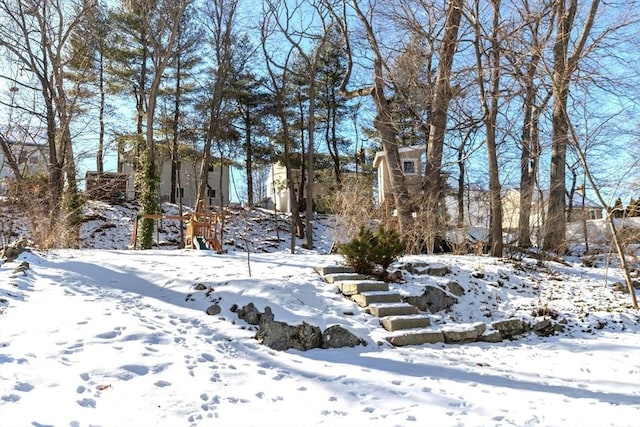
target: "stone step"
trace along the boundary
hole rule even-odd
[[[362,292],[351,296],[352,300],[362,307],[365,307],[371,304],[378,303],[397,303],[402,301],[402,296],[396,292],[380,291],[372,291],[370,292]]]
[[[389,316],[380,319],[380,324],[388,331],[392,332],[394,331],[429,327],[431,324],[429,316],[425,314],[417,314],[415,315]]]
[[[388,291],[389,289],[388,285],[385,281],[369,280],[343,280],[335,283],[343,294],[348,296],[364,292],[377,291]]]
[[[419,310],[414,306],[410,304],[401,302],[402,303],[377,303],[371,304],[367,306],[367,311],[372,315],[376,317],[383,317],[390,316],[403,315],[418,314]]]
[[[331,266],[319,266],[315,268],[316,272],[321,276],[325,276],[329,274],[348,273],[355,273],[355,269],[351,266],[337,265]]]
[[[386,337],[386,340],[390,343],[395,346],[418,345],[433,343],[444,343],[445,339],[442,330],[437,330],[418,329]]]
[[[366,280],[370,278],[368,276],[356,273],[332,273],[324,275],[325,281],[329,283],[334,283],[342,281],[351,280]]]

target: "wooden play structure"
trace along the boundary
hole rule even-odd
[[[174,220],[184,221],[186,223],[185,242],[185,248],[193,249],[214,250],[220,254],[223,250],[219,239],[222,233],[222,215],[214,212],[205,211],[200,203],[195,211],[185,215],[174,215],[152,214],[138,215],[134,223],[133,230],[130,242],[130,247],[135,248],[137,237],[137,232],[139,220],[143,218]]]

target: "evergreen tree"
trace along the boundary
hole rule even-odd
[[[331,157],[335,180],[339,187],[342,181],[342,173],[341,158],[344,152],[351,146],[351,142],[340,135],[339,131],[344,119],[350,115],[353,109],[348,105],[348,100],[339,94],[340,84],[346,71],[347,63],[346,51],[340,42],[340,36],[334,31],[328,35],[329,41],[324,47],[319,56],[317,71],[317,80],[318,92],[316,97],[318,105],[316,111],[318,116],[319,130],[323,131],[326,147]]]
[[[264,78],[259,78],[250,70],[246,70],[237,75],[236,79],[232,82],[233,94],[237,111],[236,123],[244,134],[243,143],[245,162],[245,169],[247,184],[247,204],[250,208],[254,206],[255,198],[255,191],[253,178],[254,174],[254,163],[265,165],[268,161],[269,147],[264,143],[268,141],[267,137],[266,121],[270,106],[270,98],[265,89],[266,82]]]

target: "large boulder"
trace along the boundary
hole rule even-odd
[[[362,340],[346,329],[339,325],[334,325],[327,328],[322,334],[322,348],[326,349],[328,348],[332,348],[355,347],[361,344],[365,345],[366,343]]]
[[[231,309],[232,312],[236,312],[239,318],[253,325],[260,325],[255,338],[261,343],[275,350],[284,351],[292,348],[303,351],[315,348],[330,348],[353,347],[361,344],[366,346],[366,342],[362,340],[344,328],[338,325],[331,326],[322,332],[320,328],[304,322],[300,325],[290,325],[284,322],[274,321],[274,315],[270,307],[266,307],[263,313],[259,312],[252,302],[239,309],[235,304]]]
[[[441,288],[433,286],[427,286],[421,296],[409,296],[405,298],[406,302],[415,306],[422,311],[428,311],[432,313],[436,313],[442,310],[449,308],[457,302],[457,298],[455,296],[451,295]]]
[[[460,325],[455,327],[443,328],[444,339],[446,343],[465,343],[477,341],[484,333],[486,329],[486,325],[480,322],[469,325]]]
[[[522,319],[514,318],[511,319],[496,321],[491,324],[493,329],[499,331],[502,338],[505,339],[513,339],[520,335],[524,334],[530,330],[530,325]]]
[[[320,347],[322,343],[322,334],[320,328],[303,322],[301,325],[293,326],[277,321],[265,321],[260,324],[260,328],[256,335],[256,339],[261,343],[275,350],[282,351],[292,348],[302,351]]]
[[[12,243],[4,247],[0,252],[0,258],[4,259],[8,262],[13,261],[25,251],[31,251],[27,247],[31,244],[27,239],[23,238]]]
[[[252,302],[251,302],[236,311],[236,313],[240,319],[241,319],[252,325],[259,325],[260,323],[261,314]]]

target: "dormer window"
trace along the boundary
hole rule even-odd
[[[406,159],[402,161],[403,171],[404,175],[413,175],[417,174],[417,161],[414,159]]]

